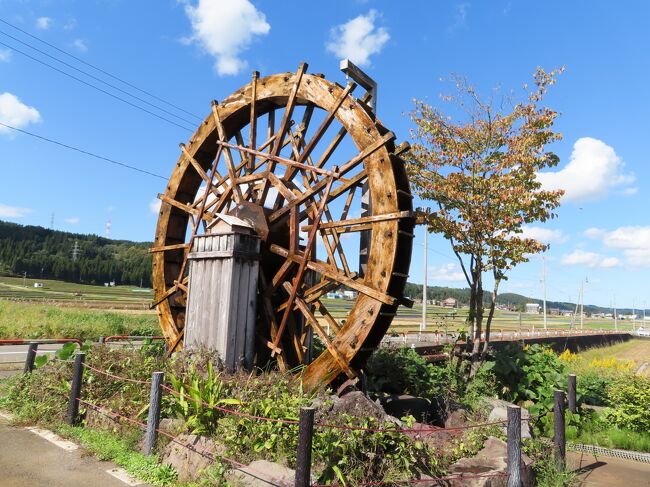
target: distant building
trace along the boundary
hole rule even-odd
[[[351,300],[356,299],[357,295],[357,292],[355,291],[346,290],[344,291],[343,292],[343,298],[346,299]]]
[[[457,306],[457,301],[455,298],[449,297],[440,302],[440,305],[445,308],[456,308]]]
[[[525,312],[531,314],[539,314],[540,310],[540,305],[537,303],[526,303],[525,308]]]

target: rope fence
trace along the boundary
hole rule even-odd
[[[414,428],[370,427],[314,422],[314,408],[301,407],[299,420],[284,418],[272,418],[207,403],[203,400],[192,398],[162,382],[162,372],[154,372],[151,380],[143,380],[126,377],[86,364],[84,353],[77,353],[74,361],[63,361],[75,363],[72,381],[67,421],[71,424],[79,424],[79,405],[86,407],[115,421],[125,421],[137,427],[145,433],[145,453],[150,454],[159,434],[172,442],[213,462],[224,461],[234,468],[243,470],[246,475],[256,476],[278,486],[287,486],[286,482],[271,477],[266,473],[223,455],[216,455],[206,450],[187,443],[176,436],[160,428],[160,404],[162,391],[226,414],[249,419],[299,427],[299,435],[295,485],[297,487],[320,487],[326,484],[312,484],[311,479],[311,454],[313,431],[314,427],[346,431],[363,431],[371,433],[393,433],[422,435],[432,433],[453,432],[492,426],[506,426],[508,431],[508,451],[512,450],[511,443],[518,443],[518,461],[513,461],[509,458],[507,471],[475,474],[467,473],[446,476],[386,482],[374,481],[357,484],[363,486],[376,486],[402,484],[407,485],[417,485],[425,482],[455,480],[465,480],[496,477],[507,477],[508,481],[520,479],[521,461],[521,419],[520,412],[514,422],[509,408],[508,419],[447,428],[431,427]],[[82,376],[85,369],[113,380],[151,386],[149,413],[147,423],[128,416],[120,412],[83,399],[81,392]],[[513,410],[519,411],[518,407],[512,405]]]

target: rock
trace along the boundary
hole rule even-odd
[[[164,448],[161,461],[174,467],[178,473],[178,481],[185,482],[197,479],[201,472],[213,463],[213,458],[217,455],[223,452],[224,448],[218,446],[211,438],[202,436],[187,434],[182,434],[177,437],[177,441],[183,445],[176,442],[171,442]],[[182,446],[186,444],[189,448]]]
[[[293,486],[295,479],[295,471],[287,467],[271,462],[264,460],[257,460],[249,464],[248,467],[235,469],[229,471],[226,476],[226,480],[236,486],[263,487]]]
[[[357,417],[372,417],[381,422],[393,422],[399,426],[403,423],[396,418],[387,414],[379,403],[373,401],[363,393],[359,391],[352,391],[342,397],[334,396],[328,396],[324,398],[318,398],[311,405],[317,408],[316,417],[316,422],[328,422],[328,418],[332,418],[333,422],[339,415],[344,414]]]
[[[507,407],[514,404],[498,399],[490,399],[486,403],[492,408],[488,416],[487,422],[503,421],[507,420]],[[529,422],[530,418],[530,412],[525,408],[521,408],[521,416],[522,420],[521,425],[521,431],[522,439],[530,439],[532,436]],[[507,428],[504,424],[503,429],[504,433],[506,433]]]
[[[109,409],[99,408],[99,411],[89,407],[86,412],[85,423],[86,427],[109,432],[121,435],[138,428],[126,421],[121,421],[119,417]]]
[[[472,476],[478,474],[492,474],[500,472],[505,473],[507,469],[507,446],[505,442],[499,439],[490,436],[486,441],[482,450],[473,458],[465,458],[461,459],[450,467],[449,472],[449,476],[462,475]],[[452,487],[506,487],[507,478],[504,476],[497,476],[493,477],[473,478],[462,479],[462,478],[450,480],[448,485]],[[533,482],[534,478],[532,470],[532,460],[524,454],[522,454],[522,485],[525,487],[534,486]]]
[[[454,428],[466,425],[467,421],[468,409],[464,406],[460,404],[454,402],[450,402],[446,409],[446,414],[444,418],[444,428]]]
[[[162,418],[159,423],[159,428],[160,430],[175,436],[181,433],[185,428],[185,423],[182,419],[170,418]]]

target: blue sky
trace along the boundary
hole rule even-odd
[[[554,174],[543,176],[545,184],[568,189],[557,219],[526,230],[552,246],[546,254],[548,299],[576,300],[581,280],[586,278],[585,303],[640,307],[650,296],[646,283],[650,257],[650,225],[648,218],[647,114],[650,110],[647,81],[650,77],[648,54],[650,5],[645,1],[626,2],[624,7],[607,2],[349,1],[312,2],[259,0],[199,1],[156,0],[132,2],[124,0],[0,0],[0,18],[202,118],[210,112],[209,100],[223,98],[249,81],[253,68],[264,74],[295,70],[300,61],[309,61],[310,69],[342,84],[346,81],[338,69],[339,57],[350,56],[379,82],[378,115],[401,141],[409,138],[408,114],[415,96],[443,108],[438,95],[450,89],[441,79],[454,72],[467,76],[480,90],[521,88],[537,67],[567,67],[545,102],[562,114],[556,126],[565,138],[552,148],[562,159]],[[157,216],[150,208],[157,193],[164,191],[165,181],[116,167],[0,127],[0,219],[49,227],[52,213],[56,229],[104,235],[107,220],[112,221],[111,238],[152,240]],[[168,177],[178,156],[178,143],[188,139],[190,132],[120,102],[0,45],[0,121]],[[448,243],[431,235],[428,259],[430,285],[463,286]],[[501,290],[541,297],[541,259],[536,259],[515,269]],[[422,282],[422,231],[418,229],[411,273],[412,282]],[[61,54],[0,22],[0,30],[61,58]],[[55,62],[0,33],[0,41],[55,65]],[[182,113],[189,122],[178,122],[194,128],[197,121]],[[70,58],[66,60],[77,67],[88,69]]]

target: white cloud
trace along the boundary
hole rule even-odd
[[[52,23],[52,19],[48,17],[40,17],[36,19],[36,21],[35,25],[37,29],[42,30],[48,30]]]
[[[348,58],[354,63],[360,66],[366,66],[370,64],[370,56],[379,53],[390,38],[388,33],[384,27],[375,27],[375,21],[379,15],[375,9],[369,11],[367,15],[361,15],[333,28],[330,33],[330,40],[326,46],[327,50],[333,53],[340,58]]]
[[[438,266],[432,266],[428,268],[429,272],[429,278],[435,281],[446,281],[450,282],[465,281],[465,277],[462,271],[457,264],[453,263],[449,263]]]
[[[0,122],[19,128],[25,127],[31,123],[36,123],[41,121],[41,116],[37,109],[26,105],[21,102],[18,97],[8,92],[5,92],[0,95]],[[6,127],[0,126],[0,134],[5,133],[11,133],[11,129]]]
[[[448,31],[452,32],[466,25],[468,11],[471,5],[468,3],[461,3],[456,6],[454,12],[453,23],[449,26]]]
[[[72,225],[76,225],[80,223],[80,218],[78,217],[69,217],[64,220],[67,224]]]
[[[569,238],[560,230],[555,230],[541,227],[531,226],[522,226],[522,233],[516,235],[525,238],[529,238],[534,239],[544,244],[557,243],[565,243]]]
[[[650,226],[629,226],[627,227],[620,227],[612,231],[607,231],[596,228],[590,228],[585,233],[587,236],[600,239],[606,247],[622,250],[625,257],[630,265],[640,267],[650,267]]]
[[[563,256],[560,263],[567,265],[581,265],[593,268],[610,268],[622,265],[620,259],[613,257],[609,257],[593,252],[585,251],[581,249],[576,249],[571,253]]]
[[[150,212],[154,214],[158,214],[160,210],[161,204],[161,200],[157,198],[155,198],[151,200],[149,204],[149,208]]]
[[[194,43],[216,59],[214,68],[219,75],[237,75],[246,65],[246,61],[239,56],[247,48],[256,36],[266,35],[270,30],[270,25],[266,20],[265,14],[261,12],[248,0],[231,0],[225,1],[199,0],[196,5],[185,2],[185,12],[192,25],[192,35],[184,40],[188,43]]]
[[[8,62],[12,59],[11,58],[12,53],[10,49],[0,49],[0,62]]]
[[[582,137],[575,142],[569,163],[563,168],[557,171],[538,173],[537,178],[544,189],[549,190],[565,189],[565,193],[563,197],[564,201],[577,201],[594,200],[604,197],[610,190],[618,187],[622,188],[624,193],[635,192],[630,186],[635,180],[634,176],[623,172],[625,164],[616,153],[612,147],[597,139],[586,137]]]
[[[70,31],[76,28],[77,24],[77,20],[75,18],[71,18],[64,24],[63,29],[66,31]]]
[[[74,40],[71,44],[72,46],[80,52],[84,53],[88,51],[88,47],[85,41],[79,38]]]
[[[30,209],[10,206],[8,205],[0,204],[0,217],[5,218],[21,218],[33,211]]]

